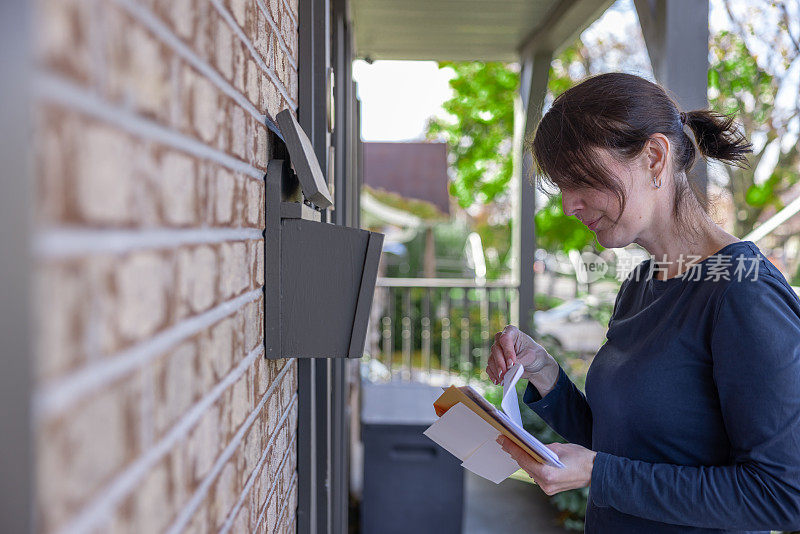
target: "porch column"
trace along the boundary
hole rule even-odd
[[[34,129],[31,98],[33,84],[31,67],[33,35],[32,8],[26,0],[5,0],[0,6],[0,92],[5,103],[0,110],[0,159],[3,163],[0,180],[0,296],[0,337],[3,341],[3,368],[0,379],[3,409],[0,419],[0,447],[3,453],[0,457],[0,524],[4,532],[34,532],[35,490],[34,465],[36,446],[31,423],[32,414],[34,326],[32,304],[32,275],[34,260],[30,253],[33,238],[34,188],[33,161],[31,147]]]
[[[298,371],[297,488],[297,533],[331,534],[330,460],[331,446],[330,407],[331,391],[331,363],[329,358],[297,358]],[[327,123],[327,85],[331,43],[330,0],[303,0],[298,3],[298,98],[297,120],[312,142],[316,156],[327,180],[331,179],[329,160],[331,138]],[[321,222],[332,222],[332,212],[323,209]]]
[[[708,45],[709,36],[708,21],[709,6],[707,0],[635,0],[635,5],[656,80],[670,91],[684,110],[688,111],[707,107]],[[701,158],[689,174],[689,178],[703,195],[702,201],[705,205],[707,192],[707,166]]]
[[[513,227],[514,250],[518,251],[515,263],[515,277],[519,282],[519,292],[515,310],[519,328],[526,333],[532,332],[534,308],[534,272],[533,268],[536,243],[534,220],[535,202],[535,191],[533,182],[532,156],[519,146],[521,164],[517,175],[518,195],[515,206],[515,219],[516,223]],[[524,125],[521,131],[523,138],[517,140],[517,144],[532,136],[541,115],[546,94],[550,66],[553,54],[548,50],[535,50],[521,58],[521,74],[520,93]]]

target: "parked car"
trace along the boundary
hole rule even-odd
[[[536,334],[560,349],[587,354],[595,353],[601,346],[605,337],[607,325],[597,319],[597,314],[592,312],[602,305],[613,305],[616,294],[611,292],[600,295],[589,295],[569,300],[548,310],[539,310],[534,313],[534,323]]]

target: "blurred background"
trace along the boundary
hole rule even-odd
[[[421,434],[436,418],[432,404],[446,386],[469,384],[497,405],[501,394],[484,372],[493,335],[513,323],[542,343],[582,389],[591,360],[602,345],[620,281],[647,255],[639,246],[605,250],[580,220],[564,216],[558,191],[537,191],[530,184],[531,159],[520,147],[555,97],[588,75],[611,71],[631,72],[665,85],[685,110],[705,107],[732,114],[755,147],[748,170],[699,163],[689,177],[712,199],[711,214],[730,234],[755,242],[794,287],[800,286],[800,1],[792,0],[239,0],[4,0],[0,5],[0,308],[3,370],[0,374],[0,533],[194,532],[405,533],[563,532],[583,530],[588,487],[547,496],[521,470],[497,486],[461,468],[459,461]],[[367,342],[342,355],[331,343],[331,357],[266,352],[274,334],[285,331],[265,298],[282,290],[274,244],[290,217],[385,235],[369,314],[363,311]],[[286,109],[305,133],[333,206],[319,206],[290,171],[281,187],[267,189],[273,160],[299,165],[276,116]],[[317,264],[338,273],[332,259],[346,249],[326,242],[281,265],[286,273]],[[328,320],[356,314],[352,302],[336,307],[319,295],[302,294],[303,304],[329,310]],[[524,426],[546,443],[562,439],[523,405]],[[332,333],[353,341],[359,322]]]

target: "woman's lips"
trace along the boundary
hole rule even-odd
[[[597,224],[602,217],[602,216],[586,225],[590,230],[594,230],[596,228]]]

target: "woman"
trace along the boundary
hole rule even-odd
[[[742,241],[720,228],[706,213],[685,175],[699,155],[743,166],[751,146],[734,128],[733,119],[707,110],[682,112],[660,86],[633,75],[614,73],[591,77],[558,97],[540,121],[531,148],[539,175],[562,191],[564,212],[586,223],[603,247],[621,247],[637,242],[651,254],[626,277],[617,296],[605,341],[587,372],[585,397],[546,349],[512,325],[496,335],[486,372],[496,384],[516,361],[522,362],[528,384],[522,401],[570,443],[548,445],[567,466],[562,469],[540,464],[506,438],[497,440],[548,495],[589,485],[586,533],[739,532],[800,529],[800,301],[783,276],[751,241]]]

